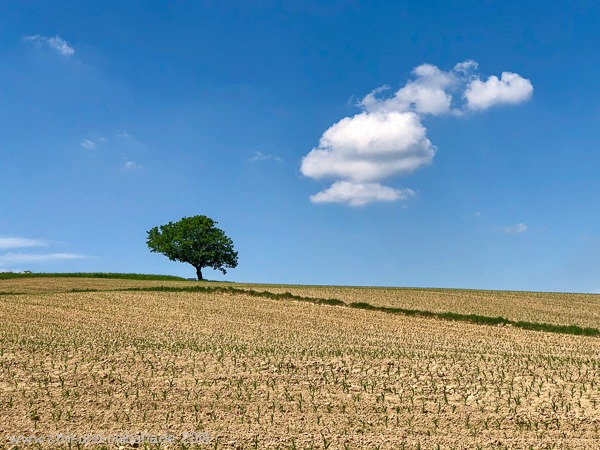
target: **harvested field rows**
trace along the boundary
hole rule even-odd
[[[196,283],[188,281],[141,280],[123,279],[87,278],[46,277],[38,278],[24,278],[0,279],[0,293],[40,293],[63,292],[74,290],[111,290],[126,289],[138,287],[151,287],[162,286],[183,287],[196,285]]]
[[[0,434],[37,433],[183,433],[197,430],[210,432],[210,448],[436,448],[597,448],[600,437],[600,339],[385,314],[376,312],[230,294],[140,292],[91,292],[0,296]]]
[[[156,287],[164,286],[172,288],[188,288],[196,286],[222,287],[281,293],[287,292],[300,296],[318,298],[335,298],[347,303],[358,302],[366,302],[376,306],[422,310],[442,313],[447,312],[495,317],[500,316],[515,321],[541,322],[560,325],[576,325],[584,327],[600,328],[600,294],[578,294],[447,289],[359,287],[329,286],[273,285],[234,283],[198,283],[191,281],[167,281],[88,278],[58,278],[32,278],[0,280],[0,293],[27,293],[64,292],[74,290],[113,290]]]
[[[247,285],[235,284],[234,286],[279,293],[288,292],[305,297],[337,298],[346,302],[366,302],[376,306],[424,310],[435,312],[451,312],[463,314],[472,314],[493,317],[501,316],[511,320],[519,321],[542,322],[560,325],[576,325],[590,327],[600,327],[600,294],[576,294],[472,290],[456,289],[427,289],[318,286]]]

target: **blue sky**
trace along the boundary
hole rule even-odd
[[[194,276],[193,268],[149,252],[144,241],[148,228],[201,213],[217,220],[239,250],[239,266],[225,275],[206,269],[207,278],[247,282],[447,287],[557,291],[600,292],[600,142],[597,53],[600,46],[600,11],[596,2],[266,1],[232,2],[3,2],[0,10],[0,270],[141,272]]]

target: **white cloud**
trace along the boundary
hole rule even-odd
[[[274,156],[270,154],[264,154],[260,151],[256,151],[253,157],[249,158],[247,162],[265,161],[270,160],[280,162],[283,160],[278,156]]]
[[[415,113],[409,112],[381,112],[372,113],[365,112],[345,118],[328,129],[321,138],[319,145],[303,158],[301,166],[302,175],[317,179],[326,177],[341,178],[356,182],[376,181],[393,175],[409,173],[426,164],[430,163],[436,151],[426,136],[426,130]]]
[[[316,179],[331,178],[335,181],[331,187],[311,197],[312,202],[339,201],[351,204],[363,204],[384,199],[388,201],[400,200],[406,196],[389,194],[397,191],[379,183],[387,178],[400,175],[406,175],[432,162],[437,149],[427,137],[427,131],[422,122],[423,116],[451,114],[457,116],[463,115],[465,111],[487,108],[498,103],[517,103],[528,99],[533,89],[530,82],[516,74],[504,72],[501,80],[491,76],[484,84],[475,73],[479,65],[471,59],[457,64],[449,71],[444,71],[431,64],[422,64],[412,71],[413,78],[391,96],[384,98],[381,94],[390,88],[385,86],[375,89],[357,104],[363,111],[351,117],[343,118],[324,132],[317,147],[312,149],[302,160],[300,170],[303,175]],[[368,195],[356,186],[371,186],[366,190],[378,194]],[[351,201],[354,194],[358,203]]]
[[[414,79],[409,81],[389,98],[385,99],[378,98],[378,94],[390,89],[386,86],[375,89],[358,104],[368,112],[387,111],[394,111],[398,112],[413,111],[422,115],[426,114],[439,115],[452,113],[460,115],[460,107],[452,108],[453,93],[459,92],[471,77],[479,65],[471,59],[457,64],[451,71],[443,71],[431,64],[423,64],[415,68],[412,72]]]
[[[37,247],[47,247],[48,243],[45,241],[37,239],[33,239],[16,237],[7,237],[5,238],[0,238],[0,249],[24,248]]]
[[[114,135],[118,138],[129,138],[132,136],[126,132],[122,131],[119,131]]]
[[[394,201],[407,199],[416,195],[411,189],[397,189],[385,186],[378,183],[356,183],[345,181],[339,181],[332,184],[329,188],[310,197],[310,200],[314,203],[346,203],[352,206],[361,206],[371,202]]]
[[[84,148],[89,149],[93,149],[96,147],[96,143],[93,141],[89,139],[85,139],[87,140],[82,141],[80,145]]]
[[[134,170],[142,168],[142,165],[139,164],[134,161],[130,160],[131,161],[127,161],[123,164],[123,168],[126,170]]]
[[[36,48],[40,48],[46,46],[56,51],[64,56],[69,56],[74,54],[75,50],[63,39],[57,35],[53,37],[47,37],[39,35],[31,35],[23,37],[23,39],[34,44]]]
[[[0,255],[0,264],[5,265],[29,263],[34,263],[58,261],[66,260],[81,259],[86,258],[86,256],[72,253],[54,253],[42,254],[20,253],[11,253],[13,252]]]
[[[503,72],[500,79],[495,76],[491,76],[484,82],[477,78],[473,79],[468,85],[464,95],[467,102],[467,107],[472,110],[485,110],[495,105],[504,104],[515,104],[523,102],[527,100],[531,97],[533,90],[532,83],[518,74],[510,72]]]
[[[527,231],[527,226],[523,223],[517,223],[519,224],[504,226],[502,229],[503,233],[510,234],[518,234]]]
[[[478,69],[479,65],[476,61],[472,60],[466,60],[457,64],[453,67],[454,72],[458,73],[467,78],[471,77],[473,72]]]
[[[374,90],[359,103],[367,112],[388,111],[394,111],[401,112],[413,110],[420,114],[431,114],[436,115],[448,113],[451,109],[452,96],[446,90],[458,82],[455,74],[451,72],[444,72],[435,66],[428,64],[423,64],[412,70],[417,79],[408,82],[390,98],[381,100],[376,95],[389,89],[385,86]]]

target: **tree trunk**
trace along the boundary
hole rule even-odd
[[[198,281],[199,281],[203,280],[202,271],[201,272],[201,267],[196,267],[196,272]]]

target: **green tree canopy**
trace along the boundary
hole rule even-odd
[[[226,268],[236,268],[238,261],[238,254],[234,249],[232,240],[220,229],[215,226],[217,222],[203,215],[185,217],[176,222],[172,222],[153,228],[147,232],[147,245],[152,252],[162,253],[173,261],[178,261],[190,264],[195,268],[198,280],[203,280],[202,268],[207,267],[226,273]]]

